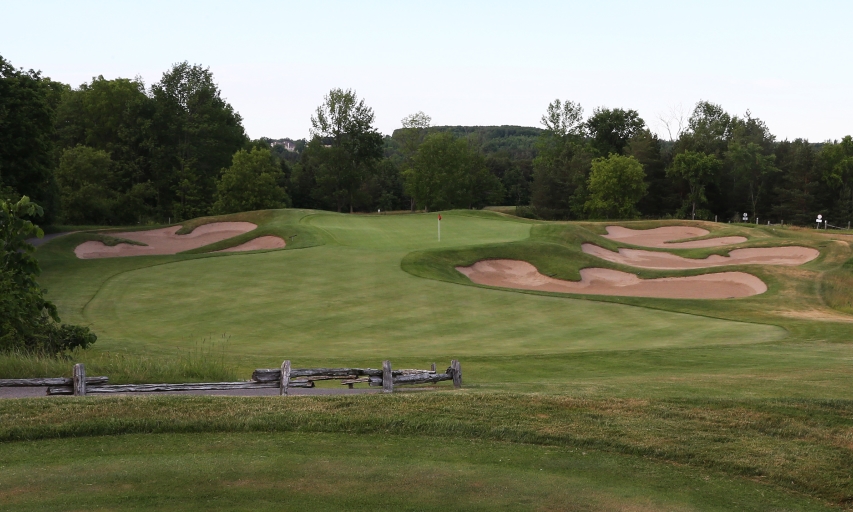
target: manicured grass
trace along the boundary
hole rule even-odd
[[[135,436],[85,439],[82,446],[115,454],[92,462],[132,459],[163,439],[147,467],[102,487],[93,500],[107,508],[197,508],[221,499],[226,508],[247,508],[252,495],[275,502],[284,488],[299,506],[355,508],[391,493],[397,508],[427,508],[451,495],[463,496],[462,508],[620,509],[795,510],[822,506],[812,498],[842,507],[853,502],[850,474],[853,380],[853,336],[850,246],[823,233],[772,227],[699,223],[715,236],[746,235],[742,248],[802,244],[821,250],[819,259],[799,267],[740,266],[713,269],[752,272],[768,284],[768,293],[744,299],[711,301],[578,296],[505,290],[474,285],[454,269],[488,257],[529,260],[545,274],[575,280],[581,268],[600,265],[651,277],[705,272],[639,270],[598,260],[581,252],[584,241],[615,250],[620,244],[600,237],[607,223],[542,223],[491,212],[442,212],[442,242],[437,241],[437,214],[345,215],[299,210],[247,212],[185,223],[184,232],[211,220],[256,222],[259,229],[209,247],[173,256],[76,260],[72,248],[96,235],[81,232],[52,240],[37,251],[44,270],[42,280],[65,321],[90,325],[100,337],[94,348],[61,364],[82,361],[128,380],[199,379],[203,372],[155,362],[179,358],[204,338],[228,337],[221,368],[245,379],[254,367],[276,367],[287,357],[297,366],[375,366],[390,358],[396,367],[422,367],[461,358],[466,390],[459,392],[277,399],[169,397],[22,400],[0,403],[0,460],[11,456],[22,482],[37,470],[23,459],[24,445],[41,454],[74,445],[68,438],[120,434]],[[60,500],[81,508],[87,497],[69,483],[59,492],[13,494],[22,506],[50,508]],[[268,233],[287,239],[286,249],[244,254],[205,254]],[[267,465],[240,462],[241,446],[252,453],[268,452],[274,467],[294,467],[270,477]],[[70,458],[59,459],[42,488],[58,485],[59,474],[77,464]],[[182,466],[204,484],[196,494],[173,470]],[[512,469],[493,464],[490,452],[528,461]],[[694,259],[724,253],[728,248],[672,251]],[[358,454],[378,452],[363,474],[353,476]],[[532,461],[545,460],[544,449],[555,462],[540,478]],[[210,461],[216,444],[226,463],[219,469],[199,461]],[[618,223],[640,229],[686,221]],[[587,451],[590,462],[578,475],[576,450]],[[301,451],[272,449],[297,438]],[[0,359],[0,372],[22,367]],[[56,366],[32,363],[44,372]]]
[[[828,510],[824,504],[745,479],[729,479],[712,470],[691,471],[645,460],[584,449],[442,438],[368,434],[364,435],[279,433],[258,433],[137,435],[29,442],[0,445],[3,470],[0,474],[0,510],[173,510],[177,511],[238,509],[331,510],[595,510],[679,510],[700,507],[705,510]]]

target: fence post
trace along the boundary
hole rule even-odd
[[[86,396],[86,377],[84,364],[79,363],[74,365],[73,372],[73,396]]]
[[[435,372],[436,370],[436,363],[433,362],[431,365],[431,371]]]
[[[393,393],[393,376],[392,371],[391,364],[389,360],[385,360],[383,363],[383,393]]]
[[[288,391],[287,391],[289,383],[291,371],[291,363],[289,360],[285,360],[281,365],[280,386],[280,396],[284,396],[288,395]]]
[[[458,360],[451,360],[451,367],[453,374],[453,383],[455,388],[461,388],[462,384],[462,376],[461,365]]]

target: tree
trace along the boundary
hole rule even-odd
[[[586,191],[585,183],[590,161],[590,155],[584,148],[585,127],[583,123],[583,109],[579,104],[569,101],[562,102],[558,99],[549,104],[545,115],[540,120],[546,130],[540,135],[536,145],[538,153],[533,162],[533,182],[531,186],[531,203],[538,216],[545,218],[566,218],[582,215]]]
[[[113,188],[112,162],[107,152],[84,146],[78,146],[64,150],[55,176],[61,191],[62,221],[70,224],[85,224],[108,225],[114,222],[118,194]]]
[[[494,203],[502,198],[503,190],[499,180],[488,171],[483,157],[470,148],[466,140],[455,138],[451,133],[439,132],[428,136],[418,149],[412,163],[412,167],[404,172],[407,192],[427,211],[431,209],[468,208]]]
[[[820,162],[824,181],[836,195],[836,205],[832,212],[838,220],[853,220],[853,137],[847,136],[840,141],[825,144],[820,154]]]
[[[274,159],[269,149],[255,147],[251,151],[239,150],[233,157],[233,162],[230,167],[222,170],[221,177],[217,184],[217,199],[211,210],[216,214],[223,214],[264,209],[284,208],[289,206],[290,200],[285,190],[281,185],[284,175],[279,164]]]
[[[695,221],[697,204],[701,204],[706,201],[705,188],[708,182],[713,179],[715,173],[720,167],[720,161],[712,155],[690,151],[686,151],[675,156],[672,165],[667,171],[667,176],[678,179],[682,179],[688,183],[689,193],[684,206],[690,205],[691,217]]]
[[[646,193],[647,189],[643,167],[636,158],[612,154],[605,158],[597,158],[592,161],[592,168],[588,183],[589,197],[585,204],[585,210],[594,217],[615,218],[632,218],[638,215],[636,205]]]
[[[776,163],[780,170],[783,178],[776,191],[779,203],[774,206],[774,214],[788,223],[803,225],[813,223],[816,213],[820,210],[818,206],[822,190],[821,176],[816,153],[812,146],[807,140],[797,139],[792,142],[787,140],[780,143],[775,150]]]
[[[0,55],[0,191],[7,189],[6,195],[18,198],[23,195],[35,198],[47,207],[49,216],[55,215],[58,196],[53,175],[53,124],[55,104],[64,86],[41,76],[39,71],[16,69]]]
[[[311,119],[311,134],[316,139],[328,139],[330,143],[326,151],[317,151],[326,154],[321,156],[315,175],[318,187],[318,193],[335,204],[339,213],[347,203],[353,212],[353,197],[371,171],[374,163],[382,156],[383,138],[373,126],[374,116],[372,109],[366,106],[363,99],[359,100],[355,92],[351,90],[333,89],[324,97],[324,103],[318,107]]]
[[[209,69],[183,62],[175,65],[151,89],[155,112],[149,130],[150,136],[147,143],[152,149],[152,182],[157,191],[161,215],[184,219],[206,214],[215,198],[217,180],[221,169],[230,165],[233,154],[242,148],[248,141],[242,125],[242,118],[222,97]]]
[[[16,202],[0,200],[0,351],[16,351],[33,352],[51,355],[89,346],[96,341],[96,336],[86,327],[61,324],[55,306],[44,298],[44,292],[35,280],[41,271],[33,255],[34,247],[27,242],[27,238],[44,236],[42,230],[27,218],[44,215],[42,208],[25,197]]]
[[[752,210],[753,219],[757,216],[757,206],[768,186],[769,177],[778,170],[774,165],[775,155],[766,155],[762,154],[763,148],[755,142],[749,142],[745,144],[733,141],[729,145],[727,157],[731,163],[735,179],[747,189],[748,200]]]
[[[596,108],[591,116],[586,122],[586,128],[591,138],[591,145],[602,157],[611,154],[622,154],[630,139],[636,134],[645,128],[645,123],[636,110]]]

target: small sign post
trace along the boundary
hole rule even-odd
[[[816,221],[817,225],[816,229],[819,229],[823,221],[822,215],[819,214],[817,217]]]

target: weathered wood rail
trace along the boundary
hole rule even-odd
[[[278,388],[281,395],[287,395],[290,388],[314,388],[316,381],[337,380],[352,389],[355,384],[366,384],[370,386],[381,386],[384,392],[394,392],[394,385],[433,384],[444,381],[453,381],[454,387],[459,388],[462,384],[462,372],[459,360],[453,360],[444,373],[436,372],[434,362],[430,370],[410,369],[392,370],[390,361],[383,361],[382,369],[362,368],[291,368],[290,360],[285,360],[280,368],[254,370],[251,381],[206,383],[144,384],[132,384],[110,385],[106,376],[86,377],[84,364],[75,364],[72,378],[0,379],[0,386],[30,386],[47,387],[47,395],[66,395],[83,396],[90,394],[136,393],[190,391],[235,390],[247,390],[267,388]]]

